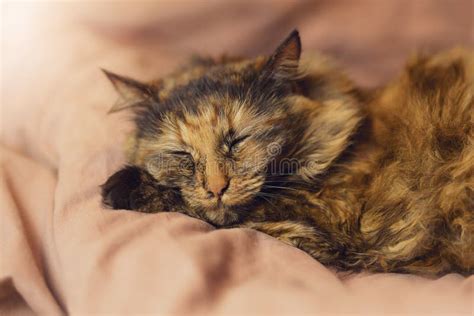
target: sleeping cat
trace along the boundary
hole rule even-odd
[[[300,66],[301,45],[298,31],[293,31],[271,55],[248,59],[224,57],[217,59],[196,58],[175,73],[151,83],[144,83],[105,71],[122,98],[112,111],[128,109],[134,113],[136,129],[128,145],[128,165],[111,176],[102,187],[103,203],[114,209],[125,209],[143,212],[181,212],[206,221],[219,228],[244,227],[258,230],[305,251],[323,264],[345,271],[361,270],[439,275],[452,272],[471,274],[474,268],[474,59],[471,53],[460,50],[413,59],[402,74],[385,88],[370,94],[361,91],[329,61],[320,56],[313,57],[310,65]]]

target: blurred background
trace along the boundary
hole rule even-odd
[[[112,51],[134,50],[136,55],[141,57],[141,65],[159,65],[157,75],[167,72],[191,53],[218,55],[224,53],[250,56],[269,52],[294,28],[298,28],[302,36],[304,51],[321,51],[335,57],[360,84],[370,86],[377,85],[394,75],[407,57],[415,51],[434,51],[458,45],[474,47],[474,0],[342,0],[322,1],[312,0],[286,1],[282,0],[266,1],[166,0],[162,1],[112,1],[50,2],[46,1],[28,2],[3,2],[2,7],[2,51],[3,75],[5,71],[20,72],[22,67],[12,69],[11,65],[29,66],[27,60],[39,54],[42,58],[35,58],[35,62],[43,64],[47,62],[56,63],[64,60],[64,55],[84,54],[100,41]],[[84,40],[84,33],[89,33],[90,39],[78,45],[78,41]],[[89,63],[95,63],[93,53],[87,56]],[[127,60],[116,68],[128,69]],[[102,63],[107,63],[98,55],[96,61]]]

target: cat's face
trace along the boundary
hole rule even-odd
[[[237,220],[246,207],[259,198],[266,198],[262,189],[268,181],[268,166],[275,160],[286,143],[285,126],[286,117],[282,111],[263,113],[257,113],[255,108],[238,100],[220,99],[213,96],[201,98],[194,106],[198,109],[192,113],[177,115],[173,112],[168,113],[160,125],[160,133],[146,149],[152,151],[144,156],[144,164],[149,172],[162,184],[179,188],[185,201],[198,215],[213,223],[222,225]]]
[[[278,48],[271,57],[239,62],[230,61],[211,62],[207,61],[152,85],[145,84],[109,73],[107,74],[126,101],[126,105],[135,109],[137,130],[129,151],[131,163],[146,169],[160,185],[176,188],[189,208],[189,212],[216,225],[229,225],[238,221],[258,203],[265,203],[286,192],[277,192],[296,182],[311,182],[314,176],[326,168],[345,147],[349,132],[357,123],[354,118],[356,110],[346,111],[344,101],[331,101],[330,107],[297,95],[296,81],[300,51],[299,35],[295,31]],[[343,115],[333,119],[329,112],[342,110]]]

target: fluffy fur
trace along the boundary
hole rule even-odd
[[[143,83],[106,71],[122,98],[112,111],[128,108],[135,114],[136,129],[128,146],[129,165],[111,176],[103,186],[103,202],[112,208],[150,212],[177,211],[208,221],[218,227],[246,227],[261,231],[303,250],[324,264],[346,271],[362,270],[439,275],[450,272],[469,274],[474,270],[474,131],[473,127],[474,59],[470,52],[455,50],[437,55],[414,58],[399,77],[386,87],[370,94],[360,92],[343,73],[321,56],[311,56],[309,65],[300,67],[301,43],[296,30],[271,55],[248,60],[225,57],[218,59],[197,58],[173,74],[151,83]]]

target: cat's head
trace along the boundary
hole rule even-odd
[[[106,72],[121,95],[124,102],[114,109],[130,108],[134,110],[137,129],[129,150],[130,162],[144,168],[162,185],[173,187],[180,191],[190,210],[197,216],[217,225],[227,225],[236,222],[248,213],[256,203],[269,203],[274,206],[279,197],[287,195],[299,184],[310,185],[341,153],[346,147],[350,136],[360,119],[355,99],[350,95],[352,86],[323,67],[311,75],[303,76],[299,69],[301,46],[298,32],[294,31],[283,42],[272,55],[249,60],[201,60],[183,70],[151,84],[147,84]]]

